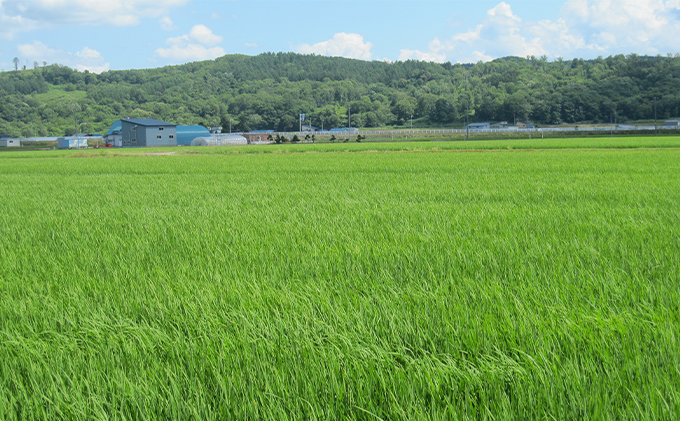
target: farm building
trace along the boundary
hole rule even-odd
[[[122,147],[122,133],[121,135],[122,128],[122,124],[121,120],[116,120],[105,134],[104,139],[107,142],[112,144],[116,147]]]
[[[668,120],[664,122],[662,126],[664,128],[680,128],[680,120]]]
[[[10,138],[7,136],[2,136],[4,137],[0,137],[0,147],[20,147],[21,145],[21,141],[20,139]]]
[[[73,149],[88,148],[88,141],[86,137],[80,136],[69,136],[67,137],[61,137],[57,139],[57,147],[60,149]]]
[[[481,123],[474,123],[468,124],[467,128],[471,130],[482,129],[489,129],[491,128],[491,124],[488,122],[485,122]]]
[[[177,136],[177,146],[187,146],[192,145],[192,141],[197,138],[207,138],[211,136],[211,132],[206,128],[202,126],[176,126]]]
[[[246,138],[249,143],[260,142],[269,142],[269,136],[273,136],[274,130],[255,130],[248,133],[241,134]]]
[[[120,133],[122,137],[122,146],[127,147],[148,147],[171,146],[177,146],[177,127],[175,124],[152,119],[125,119],[120,121],[122,127]]]

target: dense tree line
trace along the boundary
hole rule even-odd
[[[229,55],[213,60],[155,69],[111,71],[98,75],[57,65],[0,73],[0,131],[16,136],[59,135],[76,131],[103,132],[114,120],[127,117],[150,117],[182,124],[231,125],[236,130],[270,129],[289,131],[298,128],[298,113],[306,113],[313,125],[327,128],[347,125],[350,113],[352,127],[370,127],[409,125],[412,118],[416,127],[460,126],[465,121],[513,121],[528,120],[541,125],[590,123],[652,119],[656,113],[659,119],[678,117],[680,112],[680,57],[621,55],[585,61],[581,59],[548,61],[546,57],[510,57],[473,65],[411,61],[391,63],[366,61],[289,53],[268,53],[257,56]]]

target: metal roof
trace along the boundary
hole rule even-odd
[[[176,126],[176,124],[167,122],[165,122],[153,119],[124,119],[120,121],[131,123],[140,126]]]
[[[120,132],[122,129],[122,124],[121,120],[116,120],[112,125],[108,131],[106,132],[105,136],[113,135],[116,131]]]
[[[177,136],[177,142],[178,146],[182,146],[191,145],[191,143],[195,138],[202,137],[210,137],[211,135],[209,130],[203,126],[195,125],[189,126],[176,126]]]
[[[271,130],[254,130],[249,132],[252,134],[260,134],[264,133],[265,134],[272,133],[275,131]]]

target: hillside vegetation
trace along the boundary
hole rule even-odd
[[[111,71],[100,74],[81,72],[56,64],[35,69],[0,73],[0,131],[14,136],[59,135],[75,132],[76,119],[81,131],[102,132],[115,120],[123,117],[151,117],[183,124],[231,125],[235,130],[270,129],[284,131],[297,129],[299,113],[306,113],[313,125],[328,127],[346,126],[350,108],[352,127],[377,127],[409,124],[412,116],[416,127],[460,126],[467,115],[470,121],[529,120],[538,124],[621,122],[655,118],[664,119],[680,115],[680,57],[621,55],[587,61],[581,59],[549,61],[544,57],[510,57],[473,65],[427,63],[415,61],[386,63],[290,53],[267,53],[257,56],[229,55],[213,60],[155,69]]]

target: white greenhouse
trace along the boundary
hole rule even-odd
[[[240,135],[228,134],[216,134],[209,137],[198,137],[192,140],[191,146],[217,146],[240,145],[246,145],[248,142],[246,138]]]

